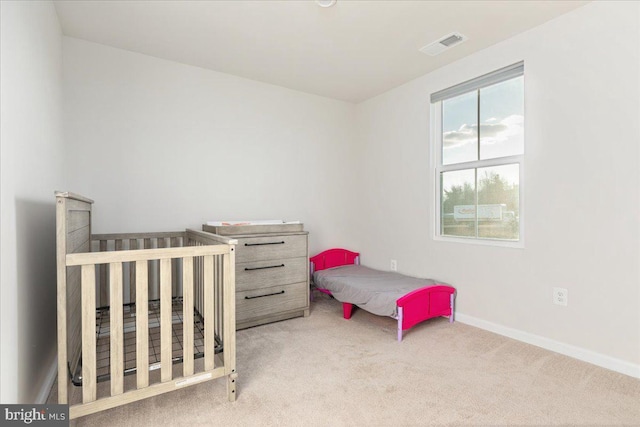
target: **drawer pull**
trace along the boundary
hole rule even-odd
[[[285,263],[280,265],[267,266],[261,267],[247,268],[243,269],[246,271],[250,271],[275,268],[285,267]]]
[[[272,245],[285,244],[285,241],[281,241],[277,242],[273,242],[257,243],[245,243],[245,246],[255,246],[268,245]]]
[[[277,295],[284,294],[285,292],[285,290],[281,290],[283,291],[262,295],[254,296],[245,296],[245,299],[250,300],[248,299],[253,299],[265,297]]]

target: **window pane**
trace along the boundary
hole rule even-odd
[[[442,164],[451,164],[478,160],[478,146],[477,125],[478,117],[477,112],[478,104],[477,100],[478,92],[474,91],[459,96],[442,101]]]
[[[519,164],[481,168],[477,169],[478,183],[478,238],[489,238],[515,240],[519,240]]]
[[[486,159],[523,154],[524,150],[524,77],[520,76],[482,89],[480,91],[480,159]]]
[[[475,190],[475,169],[468,169],[441,173],[441,235],[455,236],[476,237],[475,220],[476,188]]]

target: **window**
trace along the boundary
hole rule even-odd
[[[522,246],[522,204],[521,189],[523,181],[524,139],[524,64],[521,62],[430,95],[431,96],[436,186],[436,238],[492,243],[516,246]]]

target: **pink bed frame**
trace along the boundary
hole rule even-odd
[[[454,321],[454,310],[455,288],[447,285],[434,285],[417,289],[403,296],[396,301],[397,307],[397,333],[398,341],[402,341],[404,331],[425,320],[442,316],[449,318],[450,323]],[[335,248],[320,253],[310,258],[310,273],[330,268],[346,265],[359,265],[359,254],[345,249]],[[343,301],[343,315],[344,319],[350,319],[354,304]],[[315,287],[319,291],[331,295],[330,290]]]

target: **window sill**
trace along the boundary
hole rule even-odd
[[[434,241],[457,243],[486,246],[500,247],[504,247],[520,249],[524,249],[524,242],[522,238],[518,241],[514,241],[494,239],[482,239],[472,238],[456,237],[436,235],[434,237]]]

